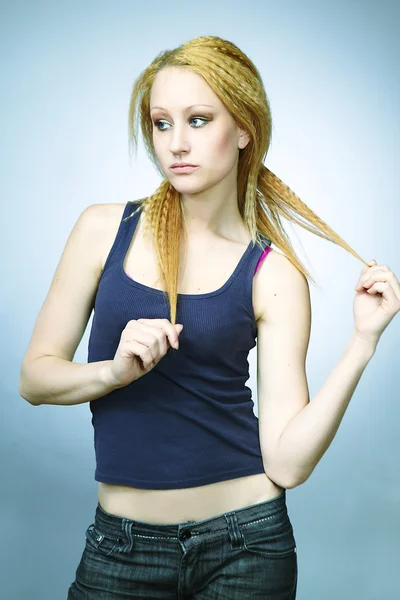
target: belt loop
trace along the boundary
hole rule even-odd
[[[244,548],[244,540],[243,535],[239,527],[237,517],[235,512],[230,513],[225,513],[224,516],[227,523],[230,540],[232,549],[239,548]]]
[[[122,529],[128,540],[128,542],[124,548],[124,551],[130,552],[132,551],[133,543],[133,535],[132,531],[133,523],[130,519],[124,518],[123,517],[122,524]]]

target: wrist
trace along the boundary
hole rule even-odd
[[[378,341],[378,340],[374,341],[374,340],[364,338],[360,333],[355,330],[353,330],[352,336],[349,344],[355,347],[361,352],[364,353],[367,358],[371,358],[375,353]]]
[[[106,361],[101,361],[99,371],[99,376],[102,383],[108,391],[112,391],[117,388],[117,386],[112,375],[111,368],[112,360],[104,360]]]

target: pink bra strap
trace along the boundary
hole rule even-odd
[[[254,274],[255,276],[262,263],[265,258],[271,250],[272,249],[270,246],[266,248],[265,249],[260,257],[259,261],[257,263]]]

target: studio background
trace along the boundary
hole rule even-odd
[[[272,109],[273,140],[265,163],[366,260],[375,259],[400,275],[400,257],[398,235],[399,208],[400,2],[341,0],[331,1],[241,2],[204,0],[200,3],[111,1],[13,1],[0,3],[1,92],[1,299],[0,322],[2,334],[0,508],[2,597],[11,600],[64,600],[84,548],[86,527],[93,521],[97,498],[90,405],[33,407],[18,394],[18,374],[35,323],[70,231],[84,207],[97,203],[122,203],[151,194],[161,182],[140,141],[137,157],[128,158],[127,108],[134,80],[159,52],[200,35],[217,35],[236,43],[254,62],[261,74]],[[399,461],[400,320],[398,316],[383,334],[375,354],[361,378],[334,441],[306,484],[287,491],[287,503],[297,543],[299,573],[297,600],[399,600],[400,592],[398,575],[400,490]],[[354,288],[363,265],[341,248],[284,221],[298,255],[322,288],[311,286],[312,327],[307,366],[311,402],[342,355],[352,333]],[[257,409],[256,351],[250,351],[250,385]],[[73,362],[85,363],[92,316]]]

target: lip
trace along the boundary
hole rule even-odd
[[[188,173],[193,171],[198,168],[198,166],[190,165],[183,165],[185,166],[181,166],[171,167],[171,170],[175,173],[179,174],[180,173]]]

